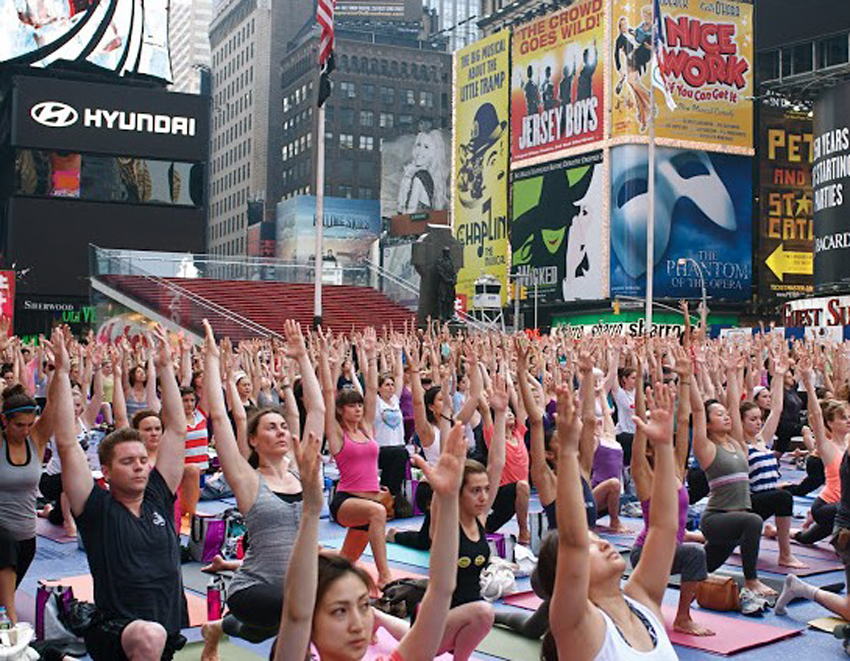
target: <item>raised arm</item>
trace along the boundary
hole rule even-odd
[[[557,498],[558,550],[556,575],[550,608],[549,625],[559,650],[566,656],[566,650],[573,650],[578,658],[589,658],[602,644],[604,625],[601,615],[589,600],[590,568],[590,546],[579,462],[579,440],[582,426],[571,388],[561,385],[558,389],[558,415],[557,430],[559,446],[557,481]],[[584,379],[592,379],[592,364],[588,355],[583,354],[587,364],[591,365],[590,371],[582,369]]]
[[[771,360],[769,364],[772,365],[771,398],[771,410],[761,430],[762,439],[766,442],[770,442],[774,437],[778,428],[784,406],[784,378],[790,367],[787,355],[781,351],[775,360]]]
[[[497,495],[500,482],[506,459],[506,413],[508,405],[508,397],[505,379],[499,374],[493,375],[490,396],[490,404],[494,412],[494,417],[492,437],[488,453],[487,470],[490,487],[488,494],[488,501],[485,510],[485,518],[491,509]]]
[[[113,376],[113,392],[112,407],[115,430],[130,427],[130,421],[128,420],[124,387],[123,368],[123,352],[117,348],[110,348],[110,358],[112,362]]]
[[[529,423],[531,471],[532,481],[537,488],[541,503],[547,505],[555,501],[557,485],[555,475],[546,460],[545,450],[543,417],[542,412],[534,401],[528,381],[527,363],[528,351],[528,345],[522,337],[518,336],[513,339],[517,358],[517,378],[521,397],[525,404]]]
[[[642,502],[651,498],[653,479],[653,470],[648,460],[646,452],[647,448],[647,438],[642,429],[638,427],[635,431],[630,464],[632,478],[635,482],[637,499]],[[642,420],[646,420],[645,394],[643,387],[643,368],[642,361],[639,357],[637,364],[637,374],[635,394],[635,415]]]
[[[424,391],[419,370],[419,354],[418,341],[415,339],[410,342],[406,350],[407,362],[406,367],[410,373],[411,381],[411,390],[414,413],[414,428],[422,447],[428,447],[435,441],[433,430],[427,418],[424,397]]]
[[[467,359],[467,363],[470,381],[470,392],[459,412],[457,416],[456,421],[466,425],[470,420],[478,407],[478,403],[483,389],[481,370],[479,368],[478,358],[474,351],[468,347],[464,347],[464,351]]]
[[[651,422],[647,423],[635,415],[634,420],[637,426],[654,445],[655,465],[648,529],[644,551],[653,561],[639,564],[625,585],[625,593],[648,605],[653,605],[656,615],[661,616],[660,607],[667,585],[676,548],[676,537],[678,529],[678,485],[673,444],[674,396],[671,388],[658,381],[653,391],[654,398],[649,401],[651,409]]]
[[[303,445],[295,436],[293,440],[294,452],[300,471],[303,495],[303,509],[298,532],[286,571],[284,601],[274,661],[299,661],[308,657],[318,581],[318,530],[323,501],[320,448],[322,440],[309,432]]]
[[[596,447],[596,440],[595,436],[596,424],[595,405],[593,377],[593,364],[591,356],[585,352],[580,352],[578,362],[581,381],[580,384],[579,397],[581,405],[581,432],[579,442],[579,459],[583,476],[589,481],[591,475],[593,458]]]
[[[690,417],[691,413],[690,392],[690,385],[694,377],[692,360],[687,349],[676,348],[674,352],[675,358],[674,370],[678,376],[676,411],[675,444],[675,451],[677,474],[684,483],[690,449]]]
[[[341,451],[343,443],[342,432],[336,418],[335,400],[336,396],[336,383],[332,378],[328,354],[332,339],[329,331],[327,336],[319,328],[319,350],[318,354],[319,364],[319,373],[325,406],[325,433],[330,451],[334,455]]]
[[[208,413],[212,420],[216,451],[227,481],[232,487],[240,511],[244,514],[250,510],[256,500],[259,484],[257,474],[248,462],[244,450],[239,449],[226,408],[222,388],[220,352],[215,339],[213,331],[208,321],[204,320],[205,339],[203,347],[204,373],[204,389],[207,393],[209,408]],[[234,383],[231,401],[237,402],[244,417],[244,411]],[[227,378],[229,386],[233,379]]]
[[[306,444],[310,434],[319,439],[323,439],[326,413],[322,391],[307,351],[300,325],[292,320],[287,320],[284,325],[284,329],[287,341],[287,349],[289,356],[298,362],[301,378],[303,401],[306,413],[303,432],[303,438]]]
[[[103,378],[102,371],[103,349],[101,346],[97,346],[92,353],[91,368],[92,378],[92,394],[82,415],[84,423],[90,428],[94,426],[98,417],[103,400]]]
[[[436,521],[432,529],[433,539],[430,558],[428,586],[418,611],[415,623],[396,649],[397,655],[405,661],[431,661],[435,657],[442,639],[456,583],[459,540],[459,494],[466,454],[466,445],[461,424],[455,424],[446,436],[438,464],[433,469],[420,457],[414,457],[413,461],[425,474],[427,480],[434,492],[434,514]]]
[[[731,437],[747,451],[743,433],[743,426],[740,412],[741,394],[740,386],[745,357],[736,350],[722,362],[727,374],[727,408],[732,422]]]
[[[822,410],[814,388],[814,374],[810,355],[805,355],[799,360],[798,369],[808,396],[807,406],[809,426],[811,426],[818,452],[825,465],[832,463],[839,451],[835,443],[830,442],[826,435],[826,429]]]
[[[157,468],[171,491],[175,493],[182,479],[185,460],[185,441],[187,430],[187,423],[178,386],[174,372],[171,346],[165,330],[158,324],[154,330],[154,337],[157,344],[156,351],[156,371],[159,375],[162,398],[161,416],[163,425],[163,432],[157,458]]]
[[[374,424],[378,393],[378,382],[379,378],[377,362],[377,341],[374,327],[367,327],[364,331],[363,349],[366,359],[366,365],[364,371],[365,383],[363,423],[370,435],[374,435]]]
[[[693,440],[693,450],[700,467],[704,470],[713,463],[716,453],[716,446],[708,438],[706,416],[704,402],[697,380],[693,378],[690,385],[689,394],[691,405]]]
[[[48,393],[48,399],[53,405],[53,432],[62,466],[63,492],[68,499],[73,514],[78,517],[83,511],[94,484],[86,456],[76,437],[76,425],[69,377],[70,359],[68,348],[71,335],[58,326],[52,333],[55,370]]]
[[[162,406],[162,404],[157,394],[157,390],[156,386],[157,380],[157,370],[155,365],[154,352],[155,350],[150,335],[148,335],[146,378],[145,393],[146,391],[146,401],[149,409],[159,412]],[[170,361],[170,368],[173,376],[173,363]],[[168,350],[170,356],[170,345]],[[159,377],[162,378],[162,373]]]

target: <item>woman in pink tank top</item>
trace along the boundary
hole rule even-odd
[[[303,446],[295,439],[295,450],[302,477],[304,498],[303,515],[285,579],[285,596],[280,628],[272,658],[276,661],[304,660],[312,644],[321,659],[347,659],[358,661],[365,657],[377,632],[375,615],[369,599],[374,587],[371,576],[341,555],[317,555],[319,515],[322,507],[322,489],[320,473],[319,440],[312,436]],[[390,635],[401,640],[384,661],[399,661],[434,658],[443,635],[456,582],[459,541],[459,495],[466,454],[466,444],[462,425],[458,424],[451,429],[437,465],[433,468],[417,456],[414,461],[425,473],[434,492],[434,540],[429,569],[429,583],[412,628],[401,620],[392,620]],[[315,599],[304,598],[315,593]]]
[[[379,448],[374,437],[374,423],[378,386],[377,347],[375,329],[367,328],[363,335],[361,370],[365,377],[365,395],[354,389],[344,389],[337,393],[328,358],[330,337],[320,334],[319,371],[326,408],[325,431],[330,450],[335,459],[340,475],[337,491],[329,507],[333,519],[340,525],[349,529],[340,554],[354,562],[360,557],[367,543],[371,546],[373,556],[378,572],[377,586],[381,588],[393,579],[387,563],[386,539],[386,509],[380,500],[381,496],[378,473],[378,460]]]

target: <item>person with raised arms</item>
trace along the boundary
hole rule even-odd
[[[57,386],[55,390],[55,436],[63,467],[63,486],[85,547],[94,584],[94,598],[98,613],[94,624],[84,635],[89,654],[94,661],[106,660],[155,661],[172,658],[173,653],[186,643],[179,630],[188,623],[180,569],[180,553],[178,533],[173,526],[175,495],[183,474],[186,421],[173,366],[170,344],[164,330],[158,326],[154,330],[156,368],[161,383],[163,433],[159,446],[156,467],[151,470],[148,453],[137,430],[122,429],[109,434],[98,447],[103,476],[110,487],[109,491],[95,486],[85,453],[76,439],[74,411],[69,378],[69,332],[58,327],[53,334]]]
[[[218,660],[218,643],[224,633],[240,637],[255,643],[273,637],[278,629],[284,593],[284,575],[298,528],[304,499],[300,466],[292,461],[291,451],[297,435],[291,432],[281,412],[275,408],[263,408],[254,413],[248,423],[248,442],[252,454],[247,461],[240,452],[228,415],[221,387],[220,354],[211,326],[205,320],[204,365],[204,386],[213,422],[217,452],[228,484],[232,485],[238,508],[244,517],[250,542],[245,558],[227,589],[227,604],[230,612],[221,620],[207,623],[201,628],[205,643],[202,661]],[[314,369],[307,352],[300,325],[288,319],[284,327],[289,357],[298,363],[303,391],[303,401],[306,413],[304,427],[305,438],[323,438],[325,405]],[[228,378],[232,401],[239,401],[232,379]]]
[[[311,437],[302,449],[297,442],[295,446],[302,472],[304,494],[304,512],[286,576],[286,586],[280,630],[272,657],[273,661],[300,661],[307,657],[312,643],[322,660],[359,660],[365,657],[375,631],[375,614],[370,602],[370,594],[375,588],[369,575],[342,556],[318,554],[318,525],[322,504],[322,484],[320,475],[319,440]],[[425,473],[434,492],[434,543],[430,559],[428,587],[419,608],[415,623],[404,636],[388,658],[380,657],[376,661],[431,661],[436,655],[443,636],[455,587],[459,542],[459,495],[467,449],[461,424],[456,424],[444,440],[439,461],[433,467],[418,458],[413,459]]]
[[[559,438],[557,551],[554,555],[556,564],[550,614],[550,632],[544,639],[541,657],[547,661],[558,659],[608,661],[639,659],[666,661],[678,658],[664,628],[661,606],[676,548],[677,518],[677,485],[673,444],[673,393],[659,381],[649,399],[651,409],[651,423],[635,418],[637,429],[652,442],[655,454],[655,471],[645,552],[654,562],[639,564],[625,584],[620,586],[626,561],[610,543],[588,531],[580,475],[578,452],[582,425],[571,389],[565,385],[558,389],[558,432]],[[593,365],[589,354],[582,352],[579,357],[579,368],[584,379],[592,378]],[[552,567],[541,567],[541,573],[552,574]],[[541,566],[545,558],[541,550]]]

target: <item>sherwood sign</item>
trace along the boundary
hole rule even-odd
[[[166,92],[160,89],[138,88],[121,81],[111,84],[76,82],[34,76],[16,76],[13,87],[12,143],[13,147],[108,154],[194,162],[208,160],[209,98],[201,96]]]

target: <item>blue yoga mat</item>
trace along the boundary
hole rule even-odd
[[[389,562],[390,561],[426,569],[430,566],[430,552],[414,549],[391,543],[387,543],[387,553]],[[319,542],[324,547],[340,549],[344,541],[344,538],[339,538],[330,540],[323,540]],[[373,557],[368,548],[363,554]]]

